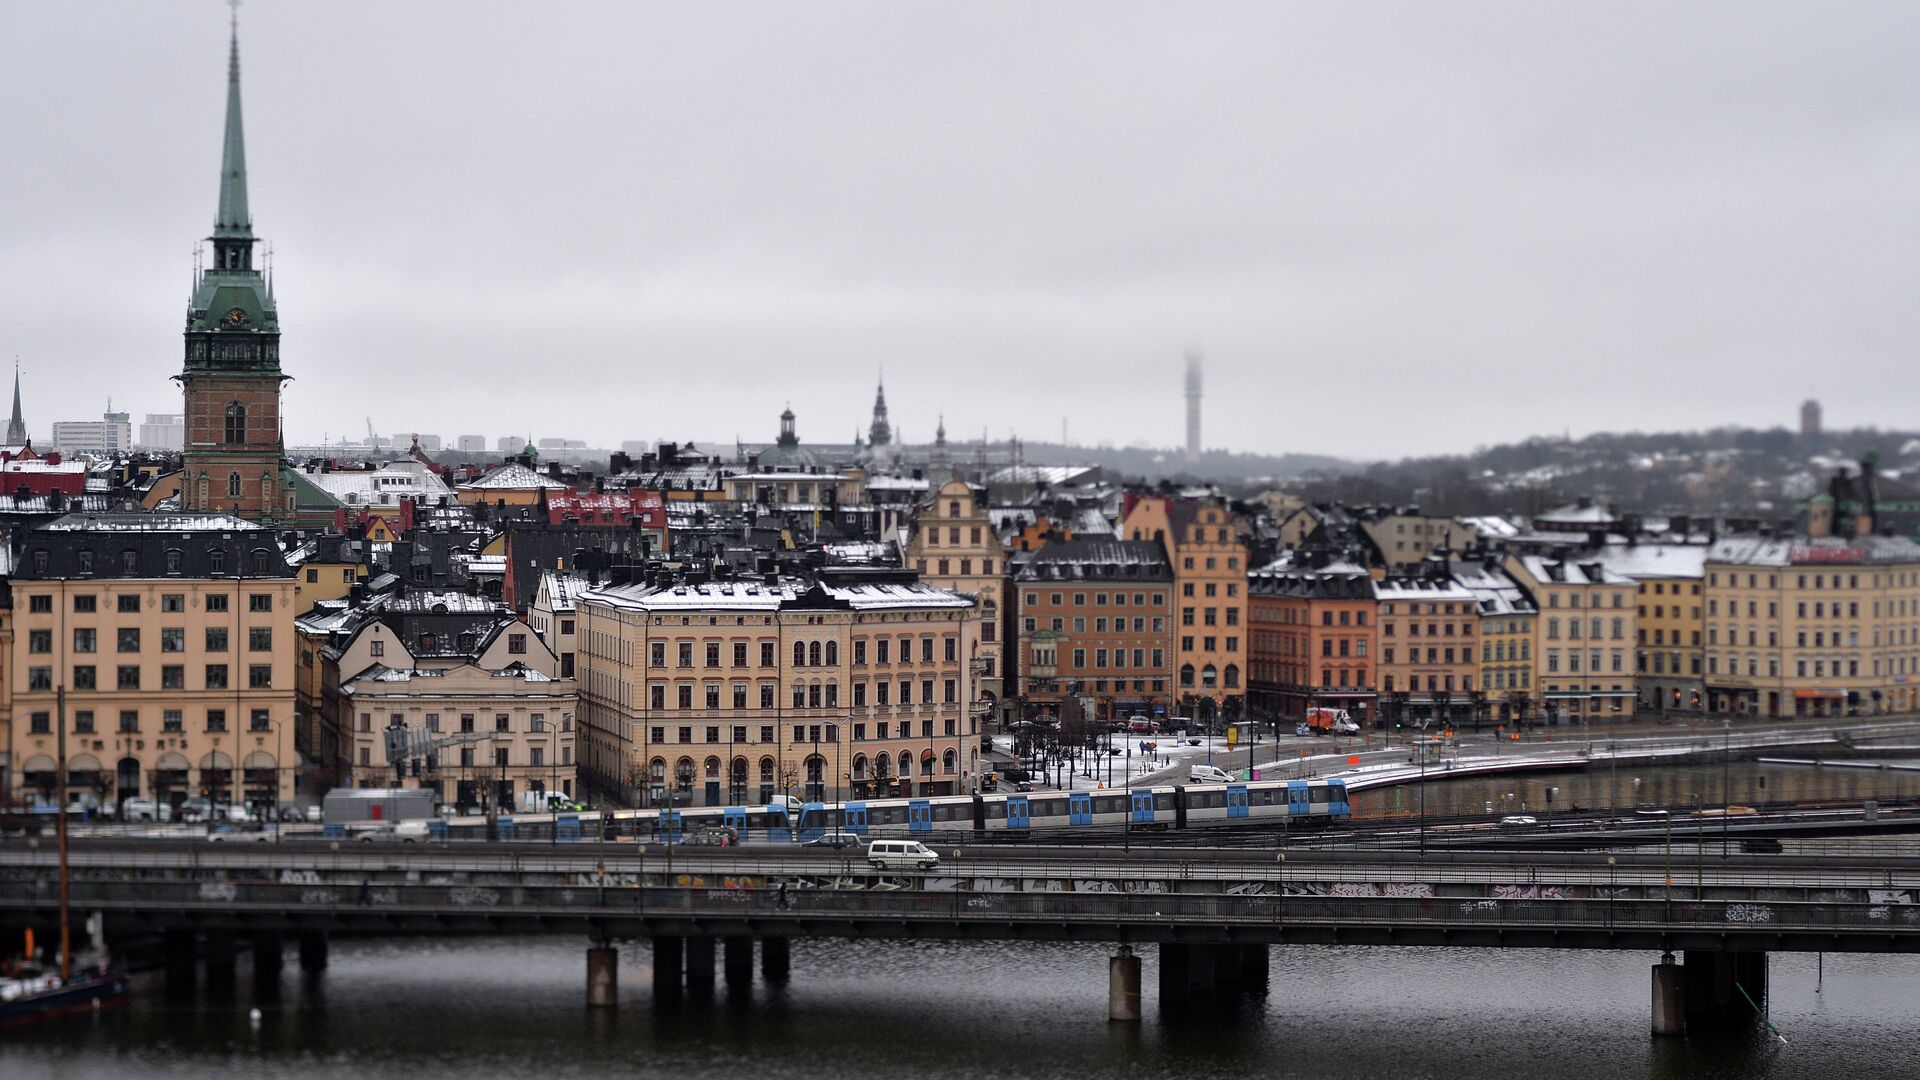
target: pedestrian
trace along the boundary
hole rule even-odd
[[[367,906],[370,902],[370,880],[364,876],[359,891],[359,904]]]
[[[781,881],[778,886],[777,891],[777,907],[784,910],[788,905],[787,885],[785,881]]]

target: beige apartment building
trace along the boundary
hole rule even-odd
[[[1506,571],[1533,596],[1537,607],[1533,696],[1549,724],[1631,715],[1636,698],[1635,671],[1637,592],[1635,581],[1606,567],[1604,562],[1575,552],[1564,557],[1534,553],[1509,555]]]
[[[972,598],[977,605],[980,625],[978,651],[974,659],[980,699],[996,712],[1003,697],[1003,604],[1007,570],[1006,551],[988,517],[984,506],[970,485],[958,480],[943,484],[930,501],[918,508],[904,556],[905,564],[916,570],[926,584]]]
[[[1812,538],[1734,538],[1715,542],[1705,555],[1706,691],[1712,711],[1769,717],[1862,715],[1913,712],[1920,698],[1920,545],[1904,538],[1870,536]]]
[[[1161,495],[1128,493],[1129,503],[1122,517],[1121,534],[1126,540],[1161,542],[1172,565],[1175,580],[1174,693],[1178,709],[1206,723],[1222,717],[1231,722],[1244,716],[1248,664],[1247,633],[1247,550],[1239,534],[1239,523],[1221,498],[1178,498]]]
[[[1418,564],[1436,552],[1447,551],[1456,557],[1478,538],[1472,526],[1453,518],[1422,515],[1415,510],[1395,511],[1360,516],[1357,523],[1376,548],[1389,568],[1400,569]]]
[[[1476,653],[1479,619],[1475,594],[1445,572],[1445,564],[1435,564],[1418,574],[1390,575],[1374,583],[1379,637],[1377,666],[1382,721],[1389,723],[1414,724],[1429,720],[1440,725],[1467,716],[1480,667]]]
[[[174,806],[193,796],[268,807],[292,799],[298,762],[294,744],[294,580],[272,533],[250,522],[219,514],[104,514],[70,515],[26,534],[16,544],[11,584],[14,628],[7,661],[11,732],[9,785],[16,794],[51,800],[56,786],[59,723],[64,714],[70,798],[87,791],[104,804],[141,796]]]
[[[559,679],[517,660],[494,670],[474,662],[438,668],[374,665],[340,685],[340,692],[353,718],[353,784],[359,787],[423,787],[436,792],[436,802],[513,809],[522,793],[556,792],[574,796],[577,684],[571,679]],[[433,755],[408,758],[398,772],[386,761],[384,731],[395,726],[421,730],[441,745]]]
[[[762,803],[783,792],[812,799],[972,791],[979,772],[979,698],[970,658],[978,654],[981,609],[972,599],[916,581],[902,571],[826,572],[813,583],[795,578],[694,580],[659,577],[604,586],[577,596],[581,717],[594,783],[640,805]]]

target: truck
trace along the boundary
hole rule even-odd
[[[1360,729],[1344,709],[1314,707],[1307,710],[1305,723],[1309,730],[1318,735],[1343,735],[1358,734]]]
[[[323,820],[326,825],[357,825],[371,823],[393,823],[429,819],[435,815],[434,793],[427,789],[336,788],[325,795],[323,802]]]

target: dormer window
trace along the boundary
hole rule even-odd
[[[128,550],[122,553],[122,573],[128,576],[135,576],[138,572],[138,551]]]
[[[78,559],[78,571],[82,574],[91,574],[93,570],[93,552],[86,550],[82,550],[77,553]]]

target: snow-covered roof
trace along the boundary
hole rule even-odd
[[[546,598],[548,609],[557,613],[574,611],[577,597],[593,587],[585,576],[563,571],[547,571],[543,574],[539,593]]]
[[[1481,537],[1491,539],[1505,539],[1519,535],[1520,527],[1512,520],[1502,517],[1489,515],[1464,517],[1457,519],[1463,524],[1474,530]]]
[[[1002,468],[989,475],[986,483],[998,485],[1025,484],[1045,484],[1055,486],[1079,480],[1096,472],[1096,467],[1081,465],[1058,466],[1046,465],[1014,465]]]
[[[1523,554],[1514,556],[1532,579],[1543,585],[1612,585],[1633,584],[1631,579],[1607,566],[1599,557],[1596,549],[1584,549],[1563,560],[1537,554]]]
[[[303,471],[302,477],[338,502],[350,505],[393,505],[405,497],[436,498],[450,493],[451,489],[440,476],[419,461],[388,462],[373,470]]]
[[[534,489],[567,490],[569,485],[548,478],[523,465],[515,462],[500,467],[474,480],[459,485],[460,490],[527,490]]]
[[[796,579],[783,579],[773,586],[760,581],[730,580],[660,585],[636,584],[604,587],[584,592],[576,599],[578,604],[601,603],[631,610],[660,611],[724,610],[743,611],[774,611],[793,603],[810,590],[806,582]],[[820,584],[820,592],[857,610],[964,608],[972,607],[974,602],[965,596],[918,582],[899,583]]]
[[[1389,576],[1375,583],[1375,594],[1377,599],[1384,602],[1399,601],[1473,601],[1477,599],[1472,591],[1450,577],[1445,578],[1412,575],[1408,576]]]
[[[1804,566],[1903,563],[1920,563],[1920,544],[1903,537],[1868,536],[1782,539],[1758,537],[1737,537],[1719,540],[1708,549],[1704,562],[1762,566]]]
[[[149,514],[122,512],[69,514],[39,527],[48,531],[70,531],[170,533],[255,531],[262,529],[260,524],[229,514],[214,513],[198,514],[193,513]]]
[[[1610,544],[1590,551],[1594,558],[1612,571],[1630,578],[1702,578],[1709,548],[1702,544]]]

